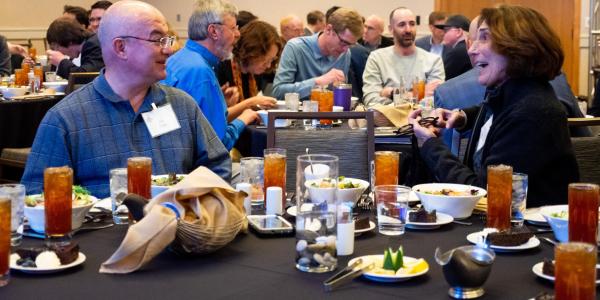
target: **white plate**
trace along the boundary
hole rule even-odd
[[[502,246],[490,245],[490,248],[498,252],[516,252],[534,248],[538,247],[540,244],[540,240],[533,236],[525,243],[521,245],[515,246]],[[485,233],[482,231],[478,231],[480,232],[475,232],[470,234],[466,237],[468,241],[474,244],[477,244],[484,239],[482,238]]]
[[[409,203],[420,202],[420,200],[417,195],[414,191],[410,191],[409,195],[408,200]],[[370,192],[369,195],[370,198],[374,200],[374,196],[373,192]]]
[[[86,256],[81,252],[79,252],[78,258],[73,262],[69,264],[53,268],[41,268],[23,267],[16,264],[16,260],[18,259],[18,254],[15,253],[11,254],[10,261],[10,269],[17,270],[25,273],[38,274],[47,274],[52,273],[59,272],[63,270],[71,268],[81,264],[86,261]]]
[[[369,226],[368,228],[360,229],[354,231],[355,235],[360,235],[365,232],[371,231],[375,229],[376,225],[373,221],[369,221]]]
[[[99,209],[96,207],[112,211],[112,202],[110,197],[109,197],[101,200],[97,201],[94,205],[90,210],[90,212],[92,212],[96,213],[103,212]]]
[[[533,225],[544,226],[550,226],[540,212],[540,208],[529,208],[524,211],[524,219],[529,223]]]
[[[297,216],[297,206],[291,206],[286,210],[287,214],[288,214],[295,217]],[[306,203],[302,205],[307,209],[305,210],[311,210],[313,205],[314,204],[308,203]]]
[[[371,272],[366,272],[362,274],[367,279],[379,282],[398,282],[403,281],[426,274],[430,268],[427,269],[419,273],[414,274],[392,275],[388,275],[378,274]],[[348,264],[349,265],[353,264],[359,258],[363,260],[363,264],[367,263],[367,264],[373,261],[379,261],[381,266],[382,264],[384,254],[378,255],[368,255],[354,258],[349,261]],[[416,261],[417,259],[412,257],[404,256],[403,259],[406,262]]]
[[[543,262],[538,262],[540,263],[535,264],[532,268],[533,273],[539,277],[552,281],[556,280],[554,276],[547,275],[543,273]],[[600,283],[600,278],[597,278],[596,283],[598,286]],[[600,269],[600,264],[599,264],[595,266],[597,267],[595,268]]]
[[[438,228],[443,225],[445,225],[451,223],[454,219],[453,217],[447,214],[436,212],[437,220],[435,223],[412,222],[411,222],[407,220],[406,227],[412,229],[423,230],[434,229]]]

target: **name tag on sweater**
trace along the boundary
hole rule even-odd
[[[180,124],[170,104],[165,105],[157,108],[154,102],[152,105],[154,109],[151,111],[142,114],[143,119],[152,137],[155,138],[180,128]]]

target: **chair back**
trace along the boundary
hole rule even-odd
[[[572,145],[577,161],[579,169],[580,182],[586,182],[600,184],[600,136],[596,136],[592,137],[579,137],[571,138]]]
[[[81,72],[79,73],[70,73],[67,87],[65,91],[65,94],[69,94],[84,85],[88,83],[93,81],[99,74],[99,72]]]
[[[267,148],[284,148],[287,152],[287,168],[286,191],[295,191],[296,179],[297,157],[305,153],[307,147],[311,154],[331,154],[339,157],[339,175],[353,178],[357,178],[369,181],[369,167],[374,155],[374,135],[373,112],[270,112],[268,116],[267,143]],[[343,120],[354,119],[367,119],[367,129],[352,129],[345,123],[338,127],[333,127],[329,129],[305,130],[302,126],[290,128],[274,128],[275,119],[339,119]]]

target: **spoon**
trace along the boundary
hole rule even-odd
[[[553,245],[554,246],[555,246],[559,243],[547,237],[541,237],[541,239]]]
[[[471,226],[472,224],[471,222],[467,222],[454,220],[451,222],[458,224],[467,226]]]
[[[314,175],[314,172],[312,160],[311,161],[310,157],[308,157],[308,160],[310,164],[311,173]],[[307,156],[308,154],[309,156],[309,150],[308,146],[305,150]]]

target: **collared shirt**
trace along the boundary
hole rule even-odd
[[[294,92],[299,93],[300,99],[306,99],[310,96],[310,92],[315,84],[315,78],[327,73],[334,68],[338,69],[344,72],[347,79],[351,56],[349,49],[338,57],[328,56],[323,55],[318,45],[318,39],[320,32],[311,36],[305,36],[292,39],[288,41],[283,51],[275,77],[273,87],[273,96],[279,99],[283,99],[286,93]]]
[[[126,167],[128,158],[136,156],[152,157],[152,174],[163,174],[171,172],[186,174],[203,164],[229,182],[231,175],[231,161],[228,153],[191,97],[179,90],[157,84],[151,85],[138,112],[134,111],[128,100],[122,98],[114,92],[106,80],[103,70],[95,80],[66,97],[47,112],[39,127],[30,153],[22,180],[29,194],[42,192],[43,183],[43,172],[46,167],[67,165],[74,169],[74,183],[86,186],[95,197],[109,197],[109,170],[115,168]],[[182,128],[152,139],[140,113],[152,110],[151,103],[162,106],[170,103]]]
[[[429,51],[430,53],[435,54],[441,57],[443,53],[444,46],[442,43],[436,44],[434,43],[432,37],[430,43],[431,43],[431,47]]]
[[[183,90],[193,97],[200,108],[227,149],[231,150],[245,127],[245,123],[237,118],[230,123],[227,122],[227,108],[225,100],[214,71],[219,62],[219,58],[213,54],[206,48],[194,41],[188,40],[183,48],[167,59],[167,78],[162,81],[164,84],[178,88]]]

